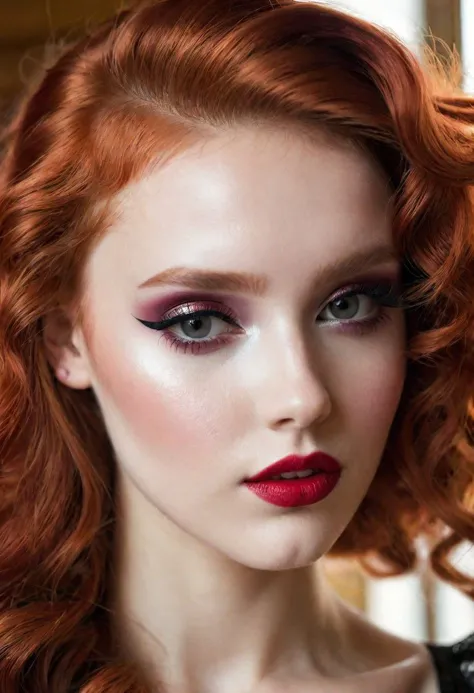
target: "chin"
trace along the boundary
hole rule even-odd
[[[252,569],[266,571],[280,571],[296,569],[306,567],[314,564],[323,554],[316,552],[309,556],[297,551],[284,553],[283,555],[281,551],[276,554],[272,554],[268,552],[264,553],[258,553],[253,556],[240,556],[238,562]]]
[[[274,571],[290,570],[310,566],[323,556],[331,547],[326,542],[318,541],[314,534],[310,537],[296,536],[286,537],[274,533],[265,541],[253,541],[249,540],[246,546],[234,547],[233,555],[228,556],[240,564],[257,570]]]

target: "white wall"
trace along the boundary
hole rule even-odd
[[[364,19],[369,20],[393,31],[415,50],[421,42],[424,33],[425,19],[423,2],[419,0],[315,0],[350,12],[359,16]],[[466,0],[473,5],[474,0]]]
[[[460,640],[474,631],[474,602],[458,590],[443,582],[438,581],[436,586],[435,597],[436,631],[436,640],[444,645]],[[474,547],[465,541],[453,552],[452,563],[456,568],[474,579]]]
[[[474,94],[474,0],[461,0],[461,27],[463,62],[465,77],[463,87],[469,93]]]
[[[369,619],[381,628],[398,636],[417,641],[428,641],[427,607],[420,578],[417,574],[411,574],[406,576],[387,578],[379,580],[368,578],[366,598],[367,606],[366,612]]]
[[[425,641],[429,640],[427,604],[420,576],[415,572],[410,575],[379,580],[367,579],[366,586],[367,616],[380,627],[399,636],[418,641]],[[441,644],[452,644],[459,641],[474,632],[474,601],[467,597],[457,589],[442,581],[435,579],[434,590],[434,632],[431,639]],[[468,576],[474,579],[474,547],[466,542],[458,547],[451,557],[453,565]],[[423,550],[420,541],[420,552]]]

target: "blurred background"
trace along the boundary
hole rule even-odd
[[[369,579],[351,562],[326,560],[326,568],[330,581],[341,596],[356,607],[365,611],[368,617],[389,631],[414,640],[451,643],[474,631],[474,603],[452,588],[432,578],[424,567],[407,576],[379,580]],[[36,76],[57,45],[79,36],[84,28],[109,16],[121,6],[121,0],[0,0],[0,118],[7,119],[24,85]],[[423,46],[428,44],[443,61],[446,56],[446,47],[455,48],[462,58],[463,73],[460,77],[460,86],[470,93],[474,93],[474,41],[468,39],[474,35],[474,0],[313,0],[332,5],[377,23],[396,33],[423,59]],[[474,553],[470,546],[462,546],[454,559],[455,565],[474,576]]]

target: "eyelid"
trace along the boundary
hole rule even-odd
[[[222,321],[241,329],[240,325],[231,308],[220,302],[218,309],[213,305],[195,298],[173,307],[164,313],[164,317],[158,322],[151,322],[137,318],[138,322],[160,332],[160,339],[165,339],[169,345],[173,345],[176,349],[184,353],[190,351],[195,354],[204,353],[211,353],[228,342],[227,337],[230,333],[225,333],[209,340],[184,340],[175,336],[170,328],[174,325],[185,321],[195,315],[202,313],[216,317]],[[387,278],[379,278],[347,286],[336,291],[319,311],[318,316],[333,302],[342,297],[357,295],[363,295],[371,297],[379,306],[402,308],[399,281]],[[326,322],[338,324],[338,332],[356,335],[366,335],[388,319],[389,313],[385,310],[379,310],[376,316],[370,319],[341,321],[337,320]]]
[[[220,304],[218,309],[214,305],[199,301],[189,302],[175,307],[165,312],[159,320],[149,321],[139,318],[135,318],[140,322],[146,326],[162,331],[203,314],[206,316],[212,316],[232,326],[242,328],[233,311],[227,306]]]
[[[162,321],[181,316],[185,319],[193,310],[216,310],[228,316],[237,326],[242,327],[253,322],[254,316],[247,300],[231,295],[205,295],[187,292],[183,295],[180,291],[179,294],[165,297],[158,301],[151,302],[141,307],[142,318],[150,324],[157,324]],[[374,296],[374,299],[388,306],[402,308],[406,307],[401,294],[401,279],[396,275],[391,274],[383,276],[360,278],[336,290],[320,304],[319,310],[323,310],[330,303],[342,297],[359,293],[365,293]],[[316,306],[314,294],[306,306],[305,311],[313,312]],[[382,292],[380,297],[376,295],[378,289]]]
[[[391,307],[398,308],[403,307],[404,303],[400,283],[399,281],[387,278],[355,283],[340,289],[333,294],[324,305],[323,309],[335,300],[360,294],[368,295],[381,304]]]
[[[237,318],[232,310],[227,306],[223,304],[213,305],[215,304],[198,301],[190,302],[190,301],[166,312],[160,322],[164,322],[172,320],[186,320],[189,316],[193,316],[200,313],[204,313],[222,319],[226,318],[235,324],[239,324]]]

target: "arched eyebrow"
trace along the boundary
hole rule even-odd
[[[139,289],[161,286],[180,286],[199,291],[221,291],[248,294],[260,297],[265,296],[268,291],[270,279],[265,275],[246,272],[224,271],[179,266],[168,268],[149,278],[139,285]],[[392,246],[383,245],[366,249],[362,249],[340,260],[335,261],[316,269],[316,284],[324,283],[332,279],[338,280],[348,276],[368,270],[374,266],[389,262],[399,262],[399,257]]]

